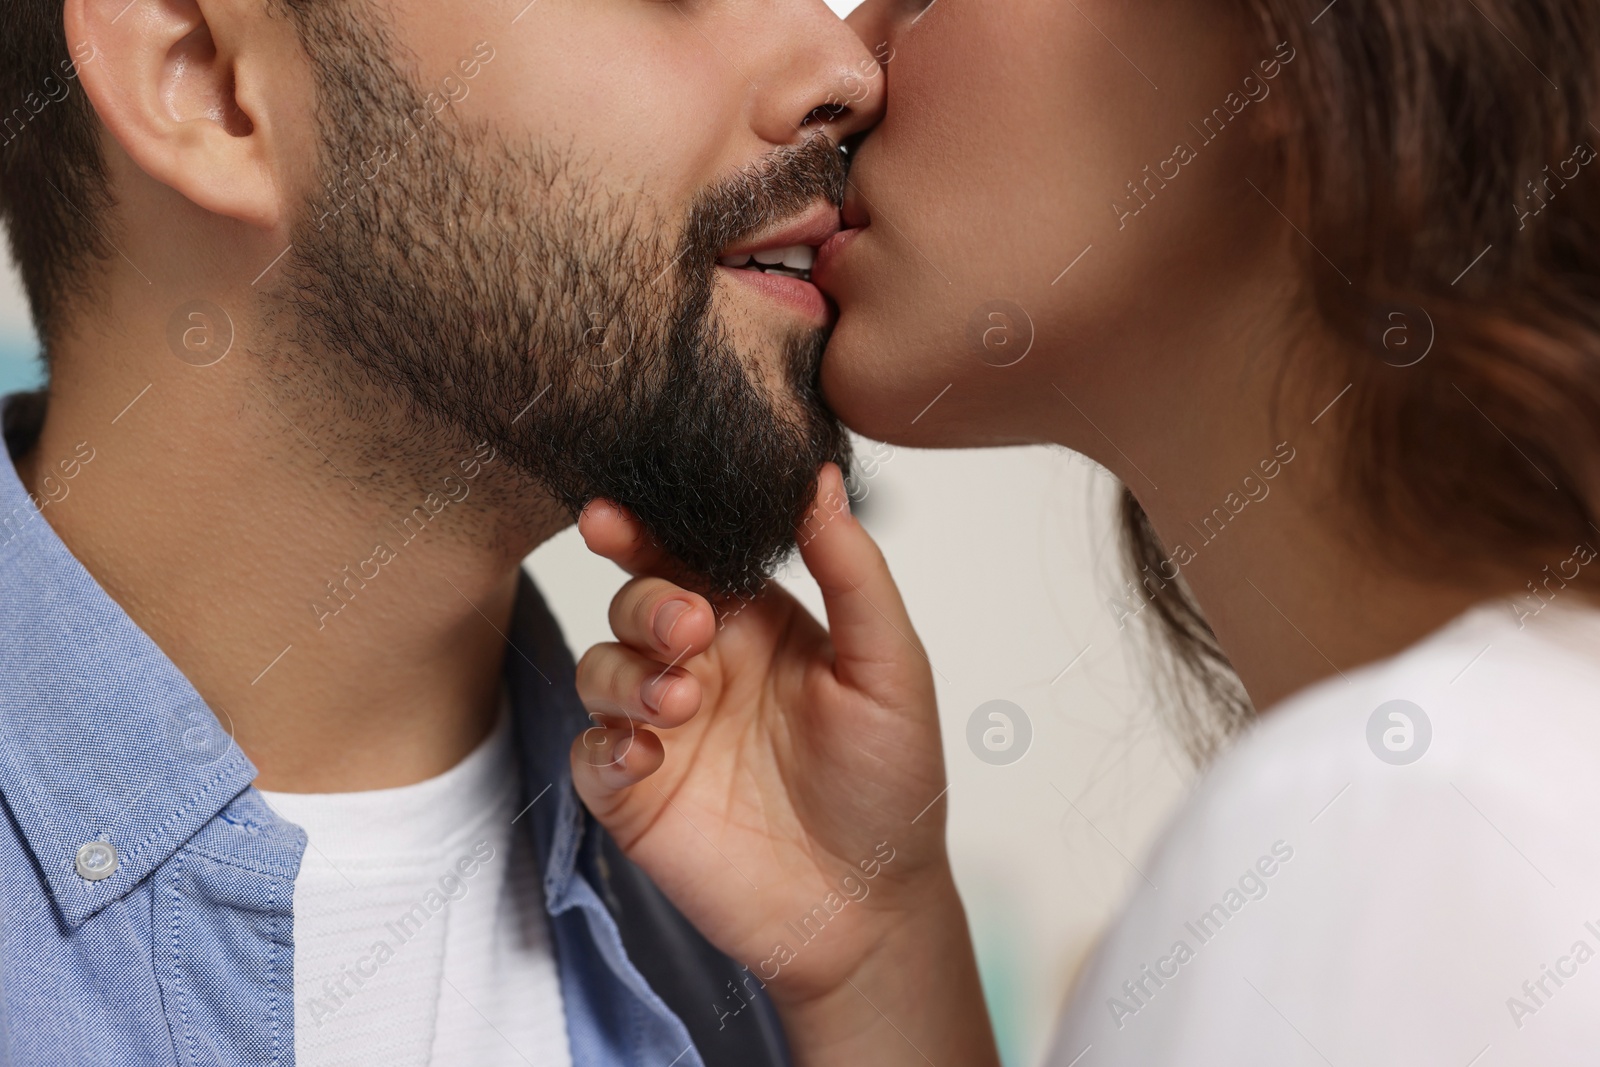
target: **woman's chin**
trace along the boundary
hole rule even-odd
[[[821,366],[820,379],[824,399],[842,422],[854,432],[875,440],[894,441],[901,436],[917,413],[901,410],[908,406],[907,392],[918,386],[902,373],[903,365],[888,338],[874,331],[867,337],[851,331],[835,331]]]
[[[949,377],[934,378],[909,372],[916,361],[896,359],[894,349],[886,345],[878,348],[830,347],[822,366],[821,381],[825,401],[849,429],[867,438],[910,447],[940,448],[965,447],[980,444],[972,427],[964,427],[944,416],[939,409],[953,387]]]

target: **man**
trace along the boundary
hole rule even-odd
[[[813,388],[828,308],[808,281],[812,251],[838,229],[842,140],[871,124],[882,100],[873,58],[819,0],[479,0],[451,6],[392,0],[17,0],[0,51],[0,91],[21,109],[0,143],[0,200],[50,368],[49,394],[12,395],[2,407],[11,465],[0,464],[0,979],[0,1048],[13,1063],[546,1063],[651,1065],[780,1063],[783,1038],[736,966],[700,939],[583,812],[572,791],[567,749],[588,725],[573,688],[573,661],[519,561],[597,495],[627,504],[714,591],[746,594],[787,547],[822,461],[843,456],[843,437]]]

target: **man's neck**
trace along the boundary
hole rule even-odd
[[[87,352],[56,363],[49,407],[38,441],[17,467],[26,487],[39,498],[46,477],[85,440],[95,455],[43,514],[75,557],[188,678],[258,768],[260,788],[292,792],[354,791],[408,785],[448,770],[485,737],[493,722],[521,557],[561,527],[559,518],[532,532],[502,521],[489,501],[511,499],[518,476],[491,450],[465,444],[421,461],[405,443],[427,435],[395,433],[388,466],[363,459],[383,452],[363,429],[285,397],[247,354],[237,352],[214,367],[195,368],[170,357],[98,362]]]

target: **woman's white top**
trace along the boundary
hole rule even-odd
[[[1132,896],[1080,978],[1056,1039],[1050,1067],[1270,1065],[1274,1067],[1488,1067],[1600,1063],[1600,615],[1568,590],[1534,612],[1539,603],[1482,605],[1395,658],[1329,678],[1276,706],[1207,771],[1141,867]]]

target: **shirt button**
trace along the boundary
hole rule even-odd
[[[81,846],[76,855],[76,869],[80,876],[89,881],[99,881],[111,876],[118,869],[119,859],[116,849],[109,843],[97,840],[87,842]]]

